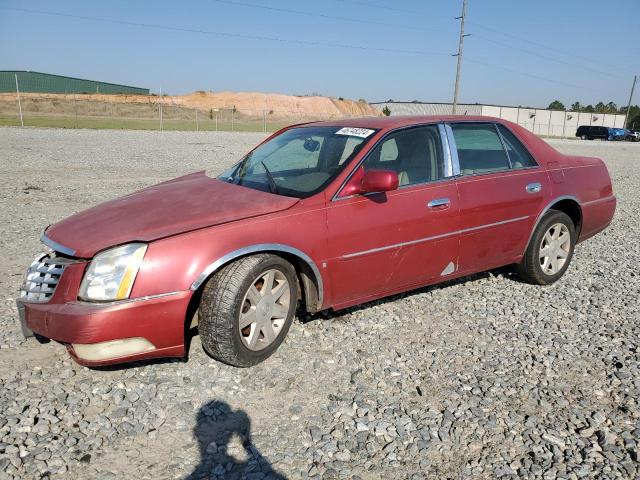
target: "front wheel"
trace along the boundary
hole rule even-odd
[[[291,325],[297,304],[297,277],[294,267],[281,257],[269,254],[260,254],[242,258],[224,267],[209,280],[203,291],[200,303],[199,331],[203,347],[214,358],[227,364],[239,367],[248,367],[261,362],[273,354],[283,341]]]
[[[576,241],[576,231],[572,219],[562,211],[550,210],[543,217],[537,226],[521,262],[518,266],[518,273],[525,280],[534,284],[547,285],[555,282],[564,274],[568,267],[572,258]]]

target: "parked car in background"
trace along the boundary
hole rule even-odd
[[[576,132],[576,136],[584,140],[592,140],[596,139],[607,140],[612,140],[612,135],[611,128],[602,126],[594,126],[582,125],[584,126],[579,126]]]
[[[638,130],[627,130],[627,135],[626,139],[630,141],[640,142],[640,131]]]
[[[282,344],[298,307],[311,313],[329,309],[338,310],[409,290],[507,265],[515,265],[523,280],[543,286],[554,283],[567,271],[576,245],[605,229],[613,218],[616,202],[607,168],[599,158],[564,155],[527,130],[511,122],[488,116],[389,117],[338,120],[290,126],[272,135],[216,179],[199,172],[168,181],[80,212],[46,228],[41,240],[49,249],[30,264],[17,304],[24,335],[35,333],[62,343],[79,364],[94,366],[158,357],[184,357],[191,329],[197,326],[203,347],[212,357],[228,364],[244,367],[264,361]],[[398,328],[411,328],[411,319],[406,317]]]
[[[610,131],[610,140],[616,141],[620,141],[627,140],[628,138],[628,132],[626,129],[618,128],[611,128]]]

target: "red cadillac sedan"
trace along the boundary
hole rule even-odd
[[[197,325],[204,349],[217,360],[240,367],[251,366],[269,357],[283,341],[299,305],[307,311],[336,310],[416,288],[506,265],[514,265],[524,280],[541,285],[553,284],[568,269],[575,245],[608,227],[617,205],[607,168],[600,159],[563,155],[517,124],[490,117],[445,116],[366,118],[295,125],[276,132],[216,179],[199,172],[171,180],[85,210],[46,228],[41,241],[50,249],[31,263],[17,303],[24,336],[36,334],[62,343],[79,364],[94,366],[151,358],[185,356],[187,334]]]

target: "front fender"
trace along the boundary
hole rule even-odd
[[[321,309],[326,300],[326,291],[321,259],[326,258],[326,223],[324,219],[324,209],[309,210],[296,213],[276,214],[220,226],[212,227],[167,238],[150,243],[132,291],[132,297],[140,297],[175,291],[196,290],[205,282],[208,277],[228,262],[245,255],[260,252],[279,252],[295,257],[308,266],[314,277],[318,292],[316,305],[308,305],[313,310]]]

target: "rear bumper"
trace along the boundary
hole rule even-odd
[[[21,323],[25,336],[32,332],[59,342],[65,344],[72,357],[81,365],[98,366],[151,358],[184,356],[185,318],[192,291],[182,291],[156,296],[102,304],[76,301],[65,303],[19,303],[18,310],[21,316]]]

